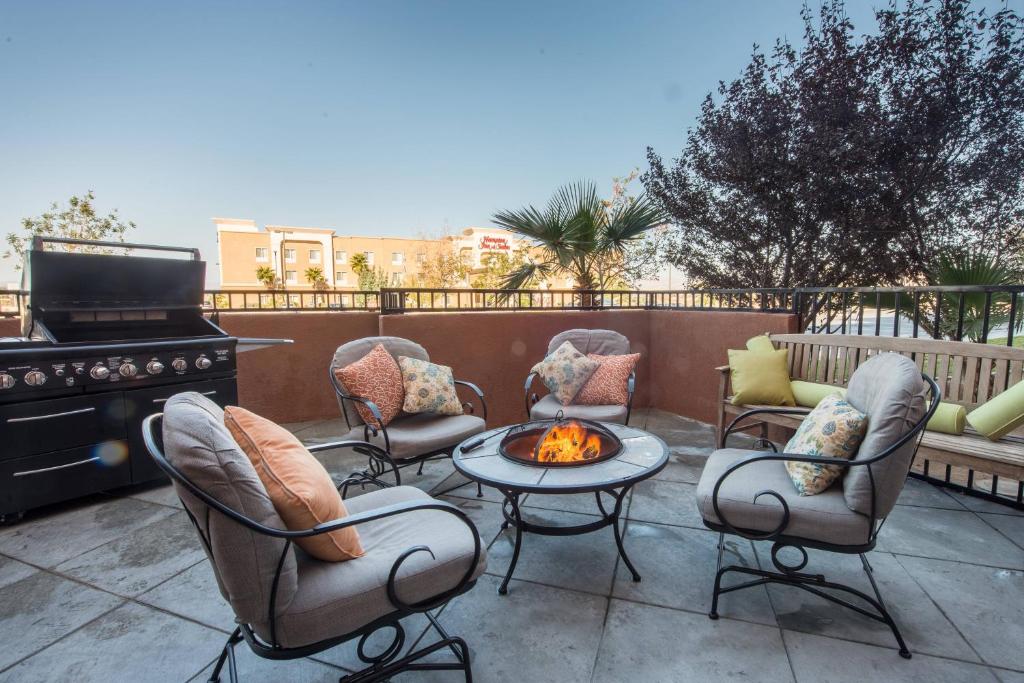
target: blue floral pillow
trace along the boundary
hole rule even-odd
[[[841,396],[831,395],[823,398],[805,418],[792,438],[787,442],[784,451],[788,453],[847,459],[853,459],[865,434],[869,417],[852,406]],[[800,496],[814,495],[824,491],[842,475],[844,468],[834,465],[826,465],[804,462],[787,461],[784,465]]]
[[[537,372],[548,389],[562,405],[570,405],[575,397],[601,364],[589,358],[574,347],[571,342],[566,341],[543,360],[533,367],[532,372]]]
[[[464,412],[456,391],[451,367],[435,364],[409,357],[402,356],[398,358],[405,394],[402,408],[405,413],[433,413],[443,415],[460,415]]]

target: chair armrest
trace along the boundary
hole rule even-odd
[[[538,376],[538,372],[532,372],[528,374],[525,383],[524,390],[528,393],[535,378]]]
[[[484,393],[478,386],[470,382],[462,380],[453,380],[455,385],[459,386],[459,385],[467,387],[474,393],[475,393],[482,406],[483,418],[486,423],[487,419],[487,408]],[[470,408],[472,411],[472,404],[468,403],[467,404]]]
[[[630,396],[634,393],[635,389],[636,379],[636,375],[635,371],[631,371],[627,381],[627,389]]]
[[[384,429],[382,413],[377,405],[370,400],[359,397],[347,395],[339,391],[337,394],[341,399],[363,404],[371,413],[377,422],[377,426],[368,424],[375,436],[379,429]]]
[[[729,365],[725,365],[723,366],[719,366],[713,369],[721,373],[727,373],[731,370]]]
[[[387,456],[386,451],[378,446],[368,442],[359,440],[345,440],[320,444],[316,444],[306,447],[309,452],[312,453],[340,448],[355,448],[359,447],[375,451],[382,456]]]
[[[746,411],[742,413],[732,420],[723,432],[719,444],[719,448],[724,448],[729,435],[740,428],[739,423],[743,420],[751,416],[759,414],[791,414],[795,415],[800,414],[805,415],[811,412],[811,408],[801,407],[775,407],[771,408],[759,408]]]
[[[536,393],[531,394],[531,390],[533,382],[539,374],[535,372],[530,372],[527,377],[525,382],[524,389],[525,394],[524,398],[526,415],[528,421],[530,418],[530,411],[532,404],[536,404],[539,399]]]

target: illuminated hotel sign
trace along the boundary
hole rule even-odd
[[[480,237],[479,245],[479,249],[484,250],[498,250],[503,251],[512,249],[508,239],[504,237],[500,237],[484,235]]]

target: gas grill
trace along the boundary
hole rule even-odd
[[[141,437],[141,422],[171,396],[182,391],[198,391],[221,405],[237,404],[236,357],[239,341],[202,315],[205,266],[197,250],[161,246],[36,238],[24,258],[23,287],[28,293],[22,309],[22,337],[0,341],[0,522],[22,514],[25,510],[95,492],[163,477],[146,453]],[[251,344],[283,343],[287,340],[242,340]],[[139,251],[162,253],[160,257],[138,256]],[[65,250],[46,250],[48,244]]]

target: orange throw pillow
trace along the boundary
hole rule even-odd
[[[623,355],[608,355],[588,354],[589,358],[598,362],[599,366],[574,399],[574,403],[578,405],[626,405],[628,401],[628,378],[633,371],[640,357],[639,353]]]
[[[228,406],[224,411],[224,422],[232,436],[251,461],[275,508],[289,530],[304,530],[326,522],[345,517],[348,513],[340,495],[322,464],[316,460],[295,436],[277,424],[239,407]],[[364,554],[356,528],[350,527],[325,534],[295,539],[295,543],[314,558],[326,561],[342,561],[357,558]]]
[[[373,402],[380,410],[384,424],[378,425],[376,419],[366,406],[357,402],[355,407],[363,421],[372,426],[386,426],[398,415],[402,408],[404,400],[403,378],[400,366],[382,344],[377,344],[370,352],[360,359],[344,367],[334,369],[335,375],[349,394]]]

